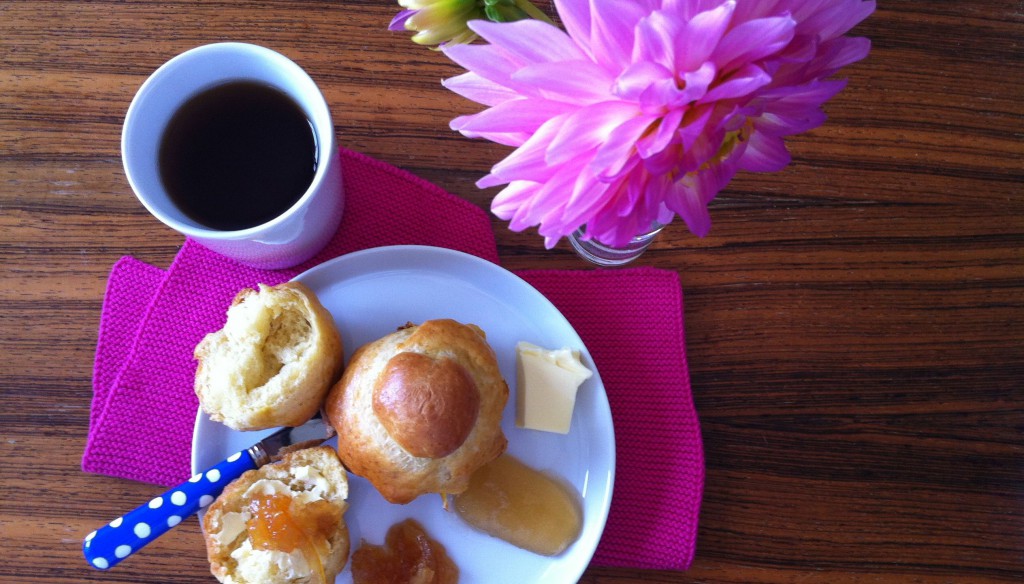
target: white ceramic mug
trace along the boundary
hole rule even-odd
[[[139,200],[161,222],[213,250],[249,266],[267,269],[278,269],[296,265],[312,257],[330,241],[340,222],[344,204],[341,164],[338,155],[332,119],[325,99],[313,80],[296,64],[282,55],[264,47],[240,43],[219,43],[198,47],[176,56],[156,70],[142,85],[128,109],[122,133],[122,158],[128,181]],[[175,113],[191,97],[214,86],[240,80],[255,81],[272,86],[284,92],[301,107],[310,121],[315,135],[318,163],[312,182],[301,198],[282,214],[260,225],[236,231],[222,231],[209,228],[191,219],[173,203],[162,182],[159,169],[159,149],[164,130]]]

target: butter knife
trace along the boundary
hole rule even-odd
[[[226,486],[247,471],[257,469],[283,453],[321,444],[333,435],[333,431],[323,418],[319,416],[300,426],[285,428],[272,434],[245,450],[237,452],[216,465],[193,476],[179,485],[87,535],[83,542],[83,553],[89,564],[97,569],[106,570],[114,566],[212,502]]]

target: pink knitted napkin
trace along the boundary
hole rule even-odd
[[[637,268],[612,271],[525,270],[516,273],[548,298],[565,316],[584,342],[599,371],[609,399],[616,439],[616,470],[613,497],[606,528],[592,561],[593,565],[633,567],[649,569],[686,569],[693,559],[704,479],[703,449],[698,419],[693,404],[685,352],[682,294],[677,273],[650,268]]]
[[[324,251],[305,264],[289,270],[267,271],[246,268],[187,239],[167,272],[126,256],[113,266],[105,295],[94,368],[94,391],[89,435],[82,462],[83,470],[169,486],[188,478],[192,431],[198,405],[192,388],[195,366],[191,352],[203,335],[224,325],[224,310],[239,289],[259,283],[277,284],[327,259],[363,248],[401,244],[435,245],[459,250],[496,262],[497,254],[489,219],[481,209],[403,171],[354,152],[342,150],[347,209],[338,233]],[[595,565],[663,569],[687,569],[693,557],[704,469],[699,428],[690,392],[683,335],[682,300],[677,274],[644,268],[613,271],[528,271],[519,273],[560,308],[585,342],[605,382],[616,430],[617,472],[608,524],[593,561]]]

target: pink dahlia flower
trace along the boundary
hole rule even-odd
[[[875,10],[875,0],[650,0],[613,2],[605,0],[555,0],[565,31],[535,19],[508,23],[472,21],[468,26],[489,44],[444,46],[445,54],[469,72],[444,81],[450,90],[488,107],[480,113],[455,118],[450,126],[468,137],[484,138],[517,148],[477,183],[480,188],[507,184],[492,202],[492,211],[517,231],[536,225],[547,247],[584,225],[586,237],[621,246],[656,222],[665,224],[678,214],[698,237],[708,234],[711,222],[707,206],[738,171],[778,171],[791,161],[783,137],[814,129],[826,120],[821,105],[844,87],[845,81],[826,79],[844,66],[867,56],[869,40],[843,36]]]

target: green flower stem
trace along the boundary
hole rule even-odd
[[[515,5],[534,19],[543,21],[553,25],[555,24],[547,15],[535,6],[528,0],[515,0]]]

